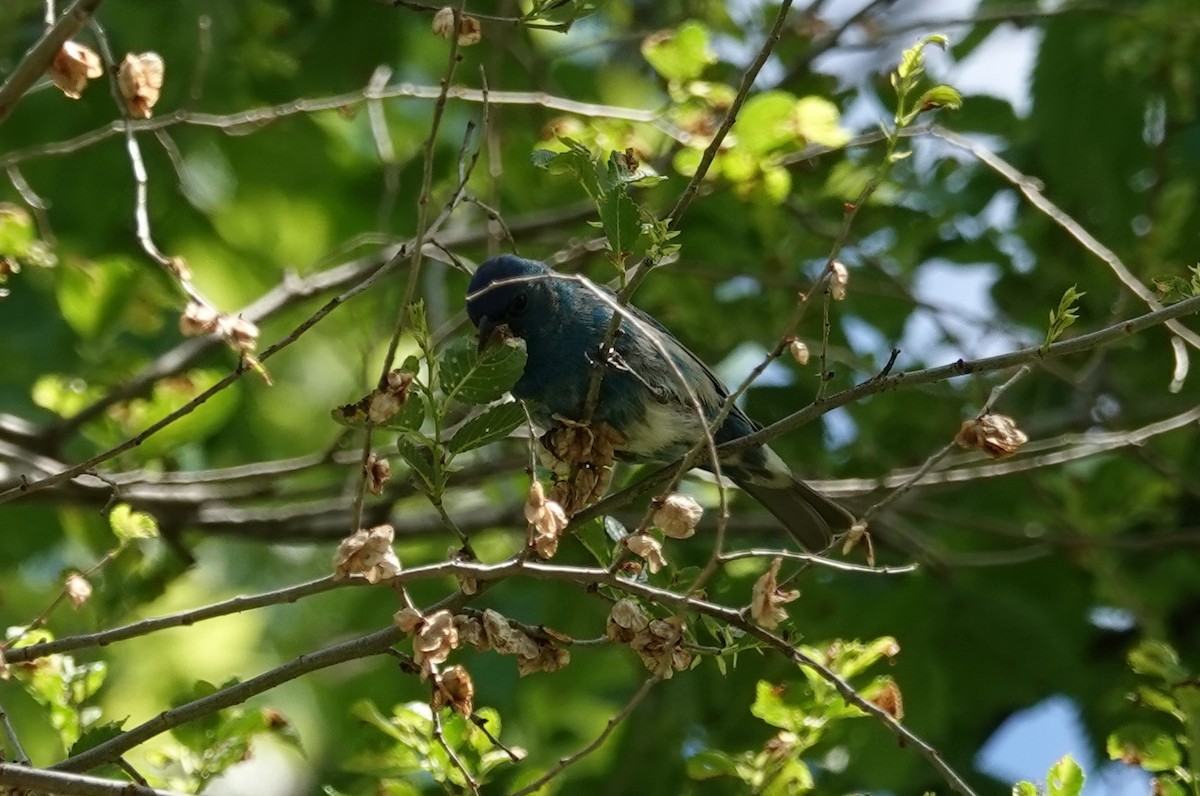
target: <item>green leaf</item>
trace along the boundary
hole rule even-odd
[[[792,110],[794,130],[804,141],[831,147],[841,147],[849,141],[850,133],[840,125],[840,112],[835,104],[823,97],[817,96],[807,96],[799,99]]]
[[[1188,792],[1186,788],[1181,784],[1177,778],[1169,776],[1159,776],[1152,780],[1150,791],[1155,796],[1187,796]]]
[[[759,93],[749,98],[745,103],[732,129],[738,147],[756,155],[763,155],[777,148],[796,143],[798,137],[793,115],[797,101],[794,95],[785,91],[773,90]]]
[[[723,751],[716,749],[706,749],[688,758],[686,762],[686,773],[691,779],[702,780],[725,776],[738,777],[738,770],[735,762],[730,755]]]
[[[1136,690],[1136,701],[1145,706],[1168,714],[1182,721],[1187,720],[1176,700],[1163,691],[1146,686],[1139,686]]]
[[[97,746],[121,735],[123,724],[128,719],[123,719],[93,726],[81,734],[79,738],[70,748],[68,756],[74,756]]]
[[[782,729],[796,731],[805,721],[804,713],[796,707],[785,704],[782,698],[780,689],[776,686],[769,682],[760,680],[756,687],[756,698],[751,707],[751,713],[771,725]]]
[[[1081,769],[1070,755],[1064,757],[1052,766],[1047,775],[1047,796],[1079,796],[1082,791],[1085,778]]]
[[[644,40],[641,46],[642,55],[658,73],[672,83],[681,83],[699,77],[707,66],[716,62],[716,54],[710,49],[708,29],[698,21],[687,21],[674,32],[666,31],[652,35]]]
[[[84,338],[93,338],[113,334],[122,327],[119,320],[138,292],[136,288],[146,270],[130,260],[116,258],[83,265],[74,265],[58,269],[57,300],[63,316],[78,335]]]
[[[560,142],[567,148],[560,152],[541,149],[535,150],[532,154],[532,162],[536,166],[557,174],[568,174],[574,176],[593,200],[597,202],[604,192],[597,161],[586,146],[568,137],[560,137]]]
[[[525,421],[526,417],[522,404],[514,401],[490,407],[478,415],[465,421],[455,432],[447,444],[447,448],[451,453],[456,454],[477,448],[497,440],[505,438]]]
[[[939,84],[925,91],[917,102],[917,107],[923,110],[939,108],[947,108],[953,110],[961,108],[963,101],[961,93],[949,85]]]
[[[113,507],[109,515],[109,521],[112,531],[123,544],[136,539],[156,538],[159,534],[159,529],[155,517],[149,513],[137,511],[133,511],[130,505],[125,503],[120,503]]]
[[[800,759],[793,757],[786,760],[777,774],[773,777],[768,785],[762,792],[763,796],[794,796],[812,790],[815,785],[810,768]]]
[[[526,356],[523,341],[512,339],[488,346],[483,352],[478,352],[475,345],[464,338],[449,345],[442,353],[439,368],[439,378],[447,399],[473,404],[485,404],[497,400],[515,384],[524,370]]]
[[[901,79],[910,78],[916,78],[924,71],[924,49],[931,44],[944,49],[948,46],[948,38],[942,34],[931,34],[922,38],[914,45],[904,51],[900,62],[895,72]]]
[[[865,643],[857,641],[843,643],[838,654],[829,664],[844,679],[849,679],[861,673],[882,659],[894,657],[898,653],[899,647],[895,639],[889,636],[884,636]]]
[[[1133,671],[1144,675],[1153,676],[1168,681],[1180,680],[1187,675],[1187,670],[1181,665],[1178,653],[1169,645],[1160,641],[1146,640],[1138,644],[1128,655],[1128,662]]]
[[[440,465],[440,458],[436,458],[431,442],[416,434],[412,434],[399,437],[397,441],[397,451],[410,467],[414,475],[419,478],[425,490],[433,495],[440,495],[443,490],[443,471]]]
[[[1040,792],[1034,783],[1027,781],[1021,781],[1013,785],[1012,792],[1012,796],[1040,796]]]
[[[615,189],[602,197],[597,203],[602,225],[610,251],[619,256],[632,252],[640,234],[641,224],[637,205],[623,189]]]
[[[1132,724],[1121,728],[1109,735],[1106,744],[1106,749],[1110,759],[1141,767],[1148,771],[1170,771],[1183,763],[1183,756],[1177,744],[1169,734],[1149,724]]]
[[[0,204],[0,257],[23,258],[36,239],[36,233],[33,217],[24,209],[8,203]]]
[[[103,394],[103,389],[90,386],[81,379],[48,373],[38,378],[31,390],[31,398],[36,405],[65,418],[73,416]]]
[[[1047,351],[1050,345],[1058,339],[1066,329],[1072,325],[1078,318],[1078,301],[1087,293],[1078,292],[1074,284],[1064,292],[1057,310],[1051,310],[1049,314],[1049,324],[1045,340],[1042,347],[1043,352]]]
[[[415,431],[420,429],[424,422],[426,414],[425,403],[421,395],[414,390],[409,393],[407,401],[403,404],[398,412],[378,427],[400,431]]]
[[[171,729],[171,734],[189,750],[197,754],[202,753],[216,741],[216,733],[221,721],[220,713],[209,713]],[[191,688],[172,701],[172,706],[177,707],[212,695],[219,689],[209,681],[197,680]]]

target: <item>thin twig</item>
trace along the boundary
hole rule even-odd
[[[463,776],[466,786],[472,794],[479,795],[479,784],[458,755],[445,739],[441,718],[441,712],[435,705],[438,692],[441,687],[440,675],[436,665],[430,662],[431,671],[430,676],[430,684],[431,688],[430,703],[432,735],[434,739],[445,752],[452,763]]]
[[[219,129],[231,136],[254,132],[273,122],[296,114],[334,111],[359,105],[374,99],[410,98],[436,100],[444,89],[439,86],[423,86],[405,82],[391,85],[377,91],[367,88],[326,97],[305,99],[223,115],[181,110],[130,123],[134,132],[150,131],[182,124]],[[499,105],[531,105],[592,118],[606,118],[649,124],[682,143],[690,141],[692,137],[663,119],[660,109],[640,109],[584,102],[540,92],[502,91],[493,90],[489,92],[463,86],[454,86],[445,91],[448,99],[477,103],[489,102]],[[0,167],[37,158],[71,153],[125,133],[123,122],[112,123],[67,140],[35,145],[0,155]]]
[[[836,570],[859,573],[891,575],[912,573],[920,567],[916,564],[910,564],[890,566],[868,566],[825,557],[814,554],[782,550],[756,548],[745,550],[728,552],[721,555],[719,559],[721,563],[748,558],[781,558],[801,561]]]
[[[300,584],[249,596],[240,596],[201,607],[139,621],[98,632],[65,637],[8,650],[4,654],[9,663],[27,662],[50,655],[95,647],[100,647],[131,638],[143,636],[164,629],[193,625],[197,622],[277,604],[293,603],[302,598],[343,587],[365,585],[365,580],[354,578],[340,581],[328,576]]]
[[[1124,286],[1152,309],[1159,310],[1164,306],[1150,289],[1139,280],[1112,250],[1102,244],[1079,223],[1051,201],[1042,192],[1040,182],[1024,174],[990,150],[964,136],[936,125],[931,128],[931,134],[958,148],[967,151],[1019,189],[1034,206],[1066,231],[1087,249],[1105,263]],[[1200,351],[1200,336],[1177,321],[1172,320],[1166,324],[1168,328],[1194,348]],[[1176,364],[1177,372],[1181,366],[1185,374],[1187,365]],[[1178,381],[1178,371],[1175,376]]]
[[[1056,342],[1043,352],[1040,346],[1020,349],[996,356],[972,360],[959,359],[947,365],[890,374],[882,378],[872,378],[805,407],[754,433],[719,445],[718,454],[725,456],[744,449],[767,443],[814,420],[835,408],[852,403],[866,396],[898,388],[934,383],[960,376],[990,372],[1091,350],[1114,342],[1179,317],[1200,312],[1200,297],[1193,297],[1156,311],[1116,323],[1095,332]],[[571,519],[575,526],[622,506],[670,481],[676,471],[676,465],[669,465],[655,471],[631,486],[610,496],[580,512]],[[0,502],[5,498],[5,493],[0,493]]]
[[[17,764],[26,766],[30,764],[30,759],[24,749],[5,709],[0,704],[0,727],[2,727],[10,749]]]
[[[512,792],[509,796],[528,796],[535,793],[573,764],[600,748],[617,726],[632,714],[654,685],[660,681],[659,676],[651,676],[645,680],[640,688],[618,712],[609,718],[601,732],[590,742],[575,752],[562,758],[550,769],[535,781],[524,787]]]
[[[952,439],[917,468],[909,479],[866,510],[861,516],[861,522],[866,523],[882,510],[911,490],[948,455],[959,445]],[[976,416],[977,420],[988,414],[1002,395],[1018,381],[1030,372],[1030,366],[1024,364],[1015,374],[1002,384],[993,389],[985,403]]]
[[[110,762],[149,739],[194,719],[243,702],[250,698],[307,673],[348,661],[380,654],[403,637],[403,633],[394,626],[309,654],[301,655],[289,663],[204,697],[163,712],[151,719],[117,736],[52,766],[54,771],[78,771],[91,769],[103,763]]]

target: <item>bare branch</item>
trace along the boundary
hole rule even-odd
[[[1113,251],[1101,243],[1077,222],[1042,193],[1040,182],[1023,174],[996,154],[968,138],[939,126],[933,126],[930,133],[952,145],[968,152],[1002,176],[1022,192],[1033,205],[1070,234],[1088,250],[1107,264],[1123,285],[1152,309],[1159,310],[1164,306],[1150,289],[1136,277]],[[1200,351],[1200,336],[1177,321],[1173,320],[1166,323],[1168,328],[1194,348]],[[1185,375],[1188,367],[1177,361],[1173,382],[1181,384],[1180,370]],[[1187,363],[1185,350],[1183,363]],[[1176,348],[1177,357],[1180,350]]]
[[[100,778],[79,774],[71,774],[0,762],[0,784],[18,789],[57,794],[64,796],[186,796],[182,793],[152,788],[142,784]]]
[[[252,697],[305,674],[348,661],[385,653],[386,649],[404,636],[399,628],[389,627],[377,632],[341,643],[317,652],[300,656],[286,664],[202,698],[161,713],[152,719],[111,739],[52,766],[54,771],[81,771],[112,761],[148,739],[194,719],[243,702]]]

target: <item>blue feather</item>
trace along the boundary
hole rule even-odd
[[[550,428],[556,416],[573,420],[583,418],[588,389],[613,315],[615,298],[609,291],[577,278],[557,274],[544,264],[507,254],[486,261],[475,272],[468,288],[467,311],[484,339],[501,323],[526,342],[527,358],[524,372],[511,392],[527,403],[539,425]],[[610,424],[628,440],[622,456],[637,461],[669,462],[679,459],[700,439],[728,396],[728,389],[708,367],[654,319],[634,307],[627,307],[611,353],[606,358],[594,419]],[[766,446],[758,446],[721,459],[722,471],[773,512],[803,545],[811,549],[824,549],[833,533],[847,530],[854,520],[847,510],[798,481],[784,462]],[[741,438],[761,428],[735,405],[713,437],[718,444]],[[704,423],[695,411],[693,397],[703,410]]]

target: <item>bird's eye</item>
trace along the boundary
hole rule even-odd
[[[510,305],[510,311],[515,314],[523,311],[527,304],[527,296],[523,294],[520,294],[513,299]]]

